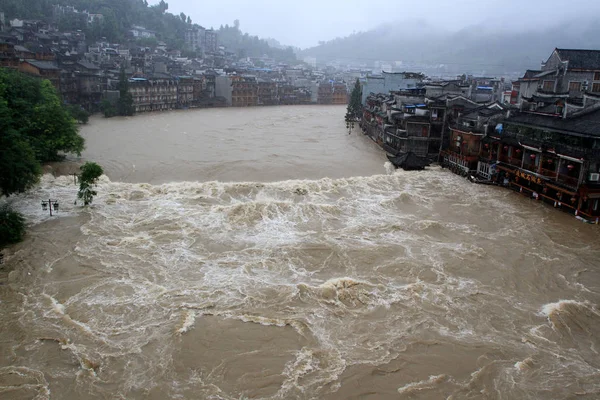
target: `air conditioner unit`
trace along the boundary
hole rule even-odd
[[[592,182],[598,182],[600,179],[600,173],[591,173],[589,177],[589,181]]]

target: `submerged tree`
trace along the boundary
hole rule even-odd
[[[121,67],[120,77],[118,85],[119,94],[119,98],[117,104],[117,109],[118,115],[123,116],[130,116],[134,114],[133,100],[133,96],[129,92],[129,82],[126,76],[124,67]]]
[[[352,90],[345,117],[346,125],[350,134],[354,127],[354,123],[360,116],[362,108],[361,98],[362,96],[362,91],[360,83],[358,77]]]
[[[25,233],[25,219],[22,214],[11,209],[9,205],[5,204],[0,206],[0,249],[6,245],[16,243],[22,240]]]
[[[81,174],[79,178],[80,186],[78,194],[78,198],[83,200],[85,206],[86,206],[92,203],[94,196],[98,194],[92,187],[97,184],[98,179],[103,173],[103,169],[97,163],[91,162],[86,162],[81,168]]]

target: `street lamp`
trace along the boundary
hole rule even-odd
[[[59,208],[59,204],[57,200],[47,199],[49,200],[42,200],[41,202],[42,210],[44,211],[49,210],[50,216],[53,216],[52,211],[58,212]]]

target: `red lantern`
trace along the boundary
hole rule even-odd
[[[508,150],[508,146],[504,146],[504,150]]]
[[[530,157],[533,161],[536,157],[536,155],[535,154],[531,154]]]
[[[574,169],[574,165],[570,164],[566,167],[570,170],[573,170]]]
[[[552,164],[554,161],[552,159],[548,159],[547,162],[548,164]]]
[[[489,144],[485,144],[485,146],[484,144],[485,148],[489,148]]]
[[[520,149],[516,149],[517,154],[518,153],[521,153],[521,150]]]

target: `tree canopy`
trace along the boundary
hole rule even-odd
[[[95,195],[97,195],[96,191],[92,189],[93,185],[96,185],[99,177],[103,174],[103,169],[97,163],[91,162],[87,162],[82,166],[80,167],[81,171],[81,175],[79,176],[80,186],[78,193],[78,198],[83,200],[85,206],[91,204]]]
[[[9,244],[20,242],[25,234],[25,219],[23,215],[11,209],[9,205],[4,204],[0,206],[0,249]]]
[[[84,147],[84,140],[78,133],[77,123],[60,101],[56,91],[49,81],[31,77],[12,70],[0,68],[0,171],[0,194],[7,195],[25,190],[36,183],[41,173],[41,162],[61,160],[64,152],[80,154]]]
[[[350,97],[349,103],[347,109],[348,116],[355,119],[359,117],[362,109],[362,90],[360,82],[358,78],[357,78]]]

